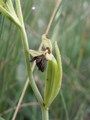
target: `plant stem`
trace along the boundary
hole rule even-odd
[[[45,32],[45,33],[47,36],[50,29],[52,23],[56,14],[59,7],[62,1],[63,0],[58,0],[55,6],[54,10],[52,14],[49,22],[47,28]]]
[[[27,38],[26,33],[24,27],[22,30],[22,35],[24,39],[22,39],[23,46],[25,57],[26,64],[28,75],[30,82],[31,86],[38,101],[41,106],[43,104],[43,100],[41,95],[39,91],[33,78],[32,71],[31,70],[31,66],[29,60],[30,62],[30,58],[29,51],[28,53],[29,48],[26,43],[27,43]]]
[[[30,83],[31,86],[37,99],[39,104],[40,104],[41,107],[43,103],[43,99],[40,93],[34,80],[31,68],[31,65],[29,61],[30,61],[30,56],[28,51],[29,49],[28,41],[26,32],[24,23],[23,18],[21,7],[20,0],[16,0],[16,6],[18,14],[18,17],[21,23],[21,25],[20,29],[22,36],[21,34],[22,38],[22,42],[24,53],[26,65],[27,70],[28,74],[28,76]],[[24,94],[22,92],[21,99],[19,101],[17,108],[15,111],[14,115],[13,116],[12,120],[15,120],[18,110],[23,98]],[[25,91],[23,92],[25,92],[28,85],[29,84],[26,85],[25,83],[26,87],[25,85]],[[28,83],[28,82],[29,81],[25,82]]]
[[[42,109],[42,120],[49,120],[49,114],[48,109],[47,109],[44,107],[40,108]]]
[[[25,87],[24,85],[23,91],[21,95],[18,103],[13,116],[12,120],[15,120],[17,114],[21,104],[23,99],[23,95],[24,96],[28,85],[29,79],[26,81]]]
[[[26,64],[28,75],[30,82],[31,86],[38,101],[41,106],[43,104],[43,100],[41,95],[39,91],[33,78],[33,77],[31,69],[31,65],[29,61],[30,61],[30,56],[28,51],[29,49],[28,41],[26,32],[24,22],[23,21],[23,17],[21,7],[20,0],[16,0],[18,1],[18,8],[17,8],[19,13],[18,13],[20,17],[22,24],[21,30],[22,34],[22,38],[23,36],[22,41],[24,51]]]

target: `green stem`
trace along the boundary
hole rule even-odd
[[[43,107],[41,108],[42,110],[42,120],[49,120],[49,113],[48,109],[47,109]]]
[[[29,51],[29,48],[27,36],[24,23],[23,18],[21,7],[20,0],[16,0],[16,5],[18,17],[21,23],[21,27],[20,28],[22,35],[22,43],[25,57],[26,66],[28,74],[29,80],[30,80],[30,84],[38,101],[41,106],[43,103],[43,99],[39,91],[35,82],[33,78],[33,75],[31,69],[31,65],[29,61],[30,61],[30,55],[28,51]]]
[[[30,82],[30,84],[38,101],[40,104],[41,106],[43,104],[43,100],[41,95],[39,91],[33,78],[33,76],[31,70],[31,65],[29,61],[30,61],[30,55],[28,51],[29,50],[29,46],[28,45],[26,32],[24,27],[21,28],[22,36],[23,37],[22,40],[23,48],[25,57],[26,65],[27,70]]]
[[[20,28],[20,30],[22,34],[21,37],[22,35],[22,42],[24,53],[26,65],[27,70],[28,74],[29,82],[32,88],[36,98],[37,98],[38,102],[40,105],[41,107],[43,103],[43,99],[38,89],[34,79],[33,76],[31,69],[31,65],[29,61],[30,61],[30,55],[28,51],[29,49],[28,41],[27,36],[24,25],[24,22],[23,24]],[[18,107],[13,116],[12,120],[15,120],[19,107]],[[27,87],[27,86],[25,83],[26,87]],[[27,83],[27,82],[26,81],[26,83]],[[23,97],[22,96],[22,98],[23,98]],[[20,102],[21,104],[21,101]],[[19,105],[20,105],[20,104],[19,103]]]

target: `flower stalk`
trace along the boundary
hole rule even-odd
[[[30,55],[28,51],[29,49],[28,41],[26,32],[24,23],[23,18],[21,7],[20,0],[16,0],[16,3],[19,20],[21,21],[21,30],[20,28],[22,35],[21,34],[22,38],[22,43],[25,57],[26,66],[29,78],[31,86],[37,99],[40,104],[43,104],[43,100],[41,95],[37,87],[33,77],[31,69],[31,65],[29,61],[30,61]]]
[[[43,107],[42,108],[42,120],[49,120],[49,113],[48,109],[47,109]]]

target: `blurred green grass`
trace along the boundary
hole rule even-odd
[[[63,0],[62,4],[58,11],[49,33],[50,38],[52,38],[52,44],[56,39],[58,42],[58,44],[61,50],[63,66],[63,78],[62,89],[60,93],[53,103],[50,109],[50,120],[90,120],[90,0]],[[10,120],[12,116],[14,111],[5,112],[16,105],[19,98],[25,82],[26,80],[27,72],[26,74],[24,59],[20,34],[16,26],[7,19],[0,14],[0,113],[6,120]],[[49,0],[37,0],[39,1],[31,0],[22,1],[22,6],[25,23],[26,29],[28,35],[29,43],[30,48],[38,49],[41,41],[41,35],[44,33],[48,23],[56,1],[52,0],[48,1]],[[31,105],[27,107],[22,107],[18,113],[17,120],[41,120],[41,113],[40,108],[36,105]],[[30,102],[37,102],[30,87],[30,85],[25,96],[22,104]],[[34,73],[35,78],[40,89],[43,87],[44,74],[42,74],[36,69]]]

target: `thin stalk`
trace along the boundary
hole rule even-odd
[[[24,39],[22,39],[23,46],[25,57],[26,64],[28,75],[30,82],[30,84],[38,101],[41,106],[43,103],[43,99],[37,87],[34,79],[32,74],[30,62],[29,63],[30,59],[30,56],[28,51],[29,47],[27,45],[25,41],[27,41],[26,37],[27,39],[27,36],[25,30],[26,29],[22,29],[22,35]]]
[[[17,0],[18,5],[17,3],[18,7],[17,8],[18,12],[18,16],[19,14],[18,18],[20,15],[20,20],[22,24],[21,30],[23,39],[22,40],[23,47],[25,56],[26,65],[29,78],[31,86],[38,101],[41,105],[43,104],[43,100],[41,95],[39,91],[33,78],[33,77],[31,69],[31,65],[29,61],[30,61],[30,56],[28,51],[29,49],[28,41],[26,32],[24,23],[23,18],[21,7],[20,0]]]
[[[50,20],[46,29],[45,33],[47,36],[50,29],[52,23],[54,19],[58,9],[62,1],[63,0],[58,0],[56,4],[53,12],[51,16]]]
[[[21,104],[23,99],[23,97],[25,94],[29,80],[30,79],[27,80],[22,93],[21,95],[18,103],[15,111],[13,116],[12,120],[15,120],[16,117]]]
[[[42,120],[49,120],[49,114],[48,109],[47,109],[43,107],[42,108]]]

